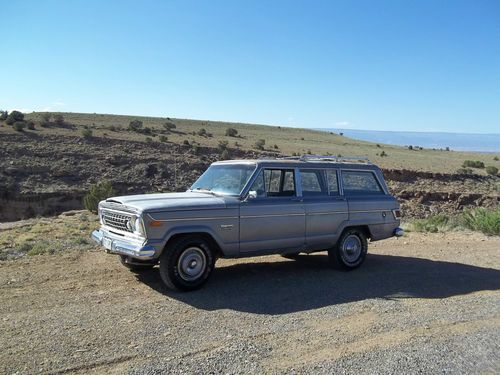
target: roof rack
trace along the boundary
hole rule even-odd
[[[307,154],[307,155],[287,157],[282,157],[277,159],[294,160],[306,162],[322,162],[343,163],[351,163],[368,164],[372,164],[367,157],[339,157],[335,156],[313,155]]]

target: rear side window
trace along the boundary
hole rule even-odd
[[[327,196],[328,192],[327,187],[325,182],[323,170],[319,170],[301,169],[300,172],[301,178],[301,182],[302,194],[304,197],[311,196]]]
[[[384,194],[384,192],[373,173],[368,171],[342,171],[342,179],[344,194],[349,195],[372,194]]]

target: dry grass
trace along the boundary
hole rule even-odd
[[[164,134],[170,142],[181,144],[187,140],[190,144],[217,147],[220,141],[227,141],[230,148],[255,149],[255,143],[260,139],[266,139],[265,149],[277,151],[285,155],[313,153],[349,156],[365,156],[383,168],[405,169],[449,173],[457,171],[465,160],[478,160],[490,165],[500,168],[500,160],[494,160],[495,155],[488,154],[432,150],[412,150],[402,147],[365,142],[326,132],[304,129],[238,123],[132,116],[97,114],[63,113],[66,122],[76,127],[54,127],[44,128],[37,125],[36,134],[60,134],[81,136],[84,126],[90,128],[94,137],[140,140],[147,143],[147,138],[152,138],[151,147],[153,153],[155,143],[160,141],[159,131],[163,130],[163,124],[168,121],[177,125],[174,131]],[[151,128],[155,136],[128,131],[129,122],[136,119],[141,120],[145,127]],[[26,116],[28,120],[40,121],[42,113],[33,113]],[[239,137],[225,136],[228,128],[237,129]],[[5,125],[0,127],[0,133],[15,131]],[[474,173],[485,175],[485,170],[475,168]],[[201,129],[205,129],[210,136],[205,135]],[[380,156],[384,152],[387,156]]]

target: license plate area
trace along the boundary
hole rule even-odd
[[[109,250],[112,250],[112,243],[113,241],[109,238],[105,237],[102,239],[102,243],[103,247],[104,247]]]

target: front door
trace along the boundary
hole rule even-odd
[[[303,203],[297,196],[295,169],[289,169],[269,168],[261,171],[250,189],[251,194],[255,196],[240,203],[240,253],[248,255],[250,253],[270,253],[303,248],[305,240],[305,215]]]

